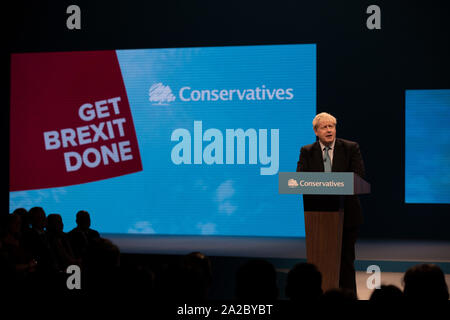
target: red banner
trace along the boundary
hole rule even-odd
[[[10,122],[10,191],[16,191],[66,186],[105,179],[140,171],[142,167],[138,145],[131,112],[117,57],[115,51],[12,54],[11,59],[11,99]]]

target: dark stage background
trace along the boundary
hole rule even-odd
[[[372,186],[372,194],[361,198],[365,221],[361,230],[361,238],[396,238],[449,240],[450,205],[404,204],[405,89],[450,89],[450,2],[444,1],[265,1],[41,1],[37,2],[15,1],[3,9],[2,28],[8,48],[2,50],[3,83],[9,83],[10,52],[30,52],[213,46],[306,43],[317,43],[317,112],[328,111],[338,119],[337,137],[358,141],[364,158],[368,180]],[[9,151],[9,85],[2,87],[2,146]],[[66,7],[76,3],[81,9],[81,30],[67,30],[66,25]],[[381,30],[368,30],[366,26],[367,6],[377,4],[381,9]],[[6,150],[2,172],[2,197],[3,211],[8,213],[9,173]],[[436,126],[450,126],[436,119]],[[297,160],[293,159],[294,172]]]

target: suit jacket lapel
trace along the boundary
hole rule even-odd
[[[324,171],[323,156],[322,152],[319,141],[315,142],[313,149],[313,155],[314,159],[316,159],[318,166],[317,167],[317,171],[322,172]]]
[[[342,171],[341,166],[342,168],[342,160],[343,154],[341,149],[342,147],[340,141],[336,138],[335,146],[334,147],[333,152],[333,156],[332,171],[334,172],[338,172]]]

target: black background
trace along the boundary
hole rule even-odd
[[[361,197],[365,221],[361,230],[361,238],[450,239],[450,205],[404,204],[404,100],[406,89],[450,89],[450,1],[334,1],[330,0],[308,1],[172,1],[58,1],[15,1],[2,7],[2,25],[3,41],[7,48],[2,50],[3,83],[9,83],[10,52],[76,51],[89,50],[273,44],[317,43],[317,112],[328,111],[338,119],[337,136],[359,142],[366,167],[366,177],[372,186],[372,194]],[[2,85],[1,139],[4,150],[9,150],[9,86]],[[81,30],[68,30],[66,26],[66,7],[76,3],[81,9]],[[367,6],[377,4],[381,10],[381,30],[367,30]],[[9,212],[9,172],[6,160],[2,167],[2,195],[3,213]],[[436,125],[447,131],[450,124],[436,119]],[[293,159],[292,171],[295,171],[297,159]]]

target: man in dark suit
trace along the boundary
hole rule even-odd
[[[318,139],[315,143],[308,145],[302,147],[297,165],[297,172],[354,172],[364,179],[365,174],[364,165],[358,143],[342,139],[336,138],[336,118],[327,113],[320,113],[313,119],[313,129]],[[357,196],[345,196],[344,203],[344,225],[342,239],[342,247],[340,273],[340,287],[350,289],[356,293],[356,286],[354,262],[355,258],[355,245],[358,233],[359,227],[363,220],[360,203]],[[311,196],[307,199],[305,195],[304,200],[309,199],[313,202],[318,197]]]
[[[100,234],[97,231],[90,228],[91,222],[89,212],[82,210],[76,213],[76,221],[77,227],[71,230],[68,234],[74,254],[76,259],[85,259],[87,255],[89,247],[91,246],[94,241],[100,238]]]

